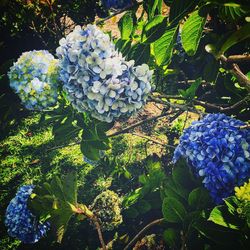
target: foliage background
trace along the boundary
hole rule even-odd
[[[245,18],[249,12],[249,6],[243,1],[239,7],[229,11],[223,3],[227,1],[215,1],[212,7],[205,5],[203,11],[209,11],[210,17],[195,54],[189,55],[183,50],[178,32],[171,37],[168,49],[172,51],[171,55],[163,60],[160,56],[150,54],[149,44],[154,42],[161,37],[154,36],[154,29],[162,35],[167,30],[161,29],[163,17],[159,17],[159,11],[150,12],[153,1],[144,1],[144,7],[147,14],[140,10],[135,16],[135,10],[126,13],[127,17],[120,19],[114,18],[109,22],[120,26],[121,33],[117,32],[117,47],[129,58],[138,59],[137,63],[147,63],[155,68],[155,75],[156,91],[162,94],[178,96],[189,100],[178,100],[169,98],[174,105],[184,104],[190,107],[190,112],[183,111],[179,117],[173,121],[167,117],[150,123],[131,131],[131,133],[112,138],[112,149],[107,152],[107,158],[96,166],[92,166],[84,161],[79,147],[73,139],[71,147],[55,141],[52,131],[53,124],[40,124],[40,114],[31,113],[23,109],[18,99],[10,89],[6,74],[9,67],[23,51],[35,49],[48,49],[53,52],[57,46],[58,40],[70,31],[75,23],[83,25],[94,21],[96,15],[102,16],[106,14],[100,7],[98,1],[23,1],[19,0],[11,1],[1,1],[0,40],[0,73],[1,77],[0,116],[0,152],[1,212],[0,223],[1,236],[0,249],[59,249],[82,249],[88,245],[92,249],[96,249],[98,245],[96,232],[85,222],[72,221],[61,245],[53,242],[52,238],[48,237],[35,245],[25,246],[18,241],[8,237],[3,222],[5,209],[11,199],[14,195],[18,186],[32,181],[39,183],[50,180],[54,174],[65,175],[75,169],[78,175],[79,198],[88,205],[100,191],[110,188],[122,195],[127,195],[141,187],[146,187],[147,192],[129,209],[124,211],[124,223],[119,229],[119,237],[129,231],[130,236],[135,234],[146,224],[156,218],[161,217],[160,193],[157,187],[159,180],[170,172],[169,163],[173,149],[164,147],[166,143],[176,145],[182,130],[200,115],[191,111],[196,108],[201,111],[212,112],[220,111],[219,107],[233,107],[225,112],[248,122],[250,113],[248,102],[234,106],[249,95],[246,89],[239,86],[237,79],[233,77],[228,68],[204,49],[206,44],[214,44],[222,37],[220,45],[240,26],[244,24]],[[127,122],[122,121],[115,125],[114,131],[133,124],[137,119],[141,120],[159,115],[164,108],[164,101],[147,105],[145,111]],[[249,38],[231,47],[226,53],[228,56],[249,53]],[[128,35],[122,31],[127,20],[131,21],[130,16],[133,22],[132,26],[134,30]],[[182,28],[186,20],[186,15],[193,10],[188,8],[174,23],[179,21]],[[248,75],[250,61],[246,61],[240,64],[242,72]],[[197,78],[202,78],[202,82],[195,88],[190,88]],[[107,241],[113,240],[113,233],[105,235]],[[164,8],[163,15],[171,15],[168,8]],[[147,136],[156,140],[158,144],[150,141]],[[153,163],[158,161],[163,165],[159,167]],[[161,228],[153,231],[159,233],[163,233]],[[176,1],[176,6],[181,6],[181,1]],[[215,106],[204,105],[204,102],[211,103]],[[61,19],[67,15],[67,23]],[[164,1],[168,5],[175,1]],[[225,248],[234,249],[234,245]],[[139,18],[147,15],[148,19]],[[196,1],[191,1],[195,7]],[[144,32],[145,37],[139,36]],[[134,42],[131,47],[130,40]],[[196,98],[196,103],[191,101]],[[146,175],[148,180],[144,181]],[[157,179],[152,178],[157,175]]]

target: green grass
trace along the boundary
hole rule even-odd
[[[10,136],[0,143],[0,184],[1,188],[0,201],[1,215],[0,213],[1,232],[6,230],[3,224],[3,218],[6,207],[11,199],[14,195],[18,187],[24,184],[38,184],[48,180],[55,174],[63,174],[74,169],[78,172],[80,176],[85,176],[89,169],[91,169],[89,165],[83,162],[83,158],[78,145],[67,147],[57,149],[53,141],[53,137],[51,132],[51,128],[41,128],[39,125],[39,115],[24,119],[17,130]],[[3,240],[0,244],[0,249],[8,249],[8,244],[10,249],[14,249],[18,242],[10,239],[5,234]],[[83,186],[84,178],[82,184]]]
[[[143,160],[150,154],[159,153],[159,146],[149,143],[144,139],[130,134],[122,135],[112,138],[112,149],[106,153],[111,158],[116,158],[117,162],[117,173],[108,166],[99,167],[95,167],[85,163],[81,154],[79,145],[61,147],[61,145],[56,145],[52,137],[51,127],[41,127],[39,124],[40,115],[35,115],[24,118],[16,130],[9,136],[0,142],[0,184],[1,188],[0,193],[0,231],[3,232],[0,236],[0,249],[17,249],[20,242],[8,236],[3,222],[6,208],[9,202],[14,196],[19,186],[26,184],[38,184],[51,179],[54,174],[63,175],[73,170],[77,171],[80,201],[89,204],[98,193],[107,188],[120,189],[124,192],[129,191],[132,177],[137,177],[143,170]],[[31,249],[38,249],[35,244]]]

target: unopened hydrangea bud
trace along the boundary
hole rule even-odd
[[[250,226],[250,180],[249,178],[247,183],[246,181],[243,185],[239,187],[235,187],[235,195],[239,202],[238,205],[237,212],[241,218],[246,220],[248,227]]]
[[[67,37],[60,40],[60,47],[57,48],[57,54],[60,60],[60,74],[64,90],[72,104],[79,112],[89,112],[95,118],[102,121],[111,122],[121,116],[130,116],[140,109],[145,104],[149,94],[152,89],[150,84],[153,73],[146,64],[135,66],[133,61],[127,62],[117,50],[107,34],[105,34],[94,25],[89,25],[83,30],[78,25]]]
[[[37,219],[31,212],[28,208],[28,199],[33,191],[34,187],[33,185],[27,185],[21,187],[16,194],[16,195],[10,202],[7,208],[5,218],[5,224],[8,229],[8,234],[13,237],[17,238],[25,243],[34,243],[44,236],[45,236],[50,226],[48,222],[43,223],[39,223]]]
[[[46,108],[55,104],[57,100],[57,92],[58,70],[58,62],[49,52],[44,50],[38,51],[32,51],[23,53],[10,69],[8,73],[11,88],[17,93],[26,108],[32,110],[42,110]]]
[[[246,181],[243,185],[239,187],[235,187],[235,195],[239,200],[243,201],[250,202],[250,178],[247,183]]]
[[[100,225],[103,231],[110,231],[122,223],[121,206],[121,200],[118,195],[114,192],[110,190],[106,190],[97,196],[90,207],[90,209],[97,217],[100,223]]]
[[[194,123],[188,128],[184,132],[180,138],[180,142],[174,153],[173,161],[176,162],[181,157],[186,158],[195,174],[203,179],[203,184],[209,191],[212,197],[217,204],[222,202],[222,199],[232,195],[235,186],[241,186],[250,176],[250,130],[238,128],[245,124],[238,120],[229,117],[223,114],[209,114],[203,119]]]

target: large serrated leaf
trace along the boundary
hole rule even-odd
[[[96,149],[101,150],[106,150],[110,149],[110,143],[108,142],[103,141],[99,140],[92,140],[94,141],[90,141],[89,140],[88,145]]]
[[[99,160],[99,149],[97,149],[93,147],[87,142],[83,140],[82,141],[80,146],[81,150],[81,151],[85,157],[86,156],[88,159],[96,161]]]
[[[162,208],[163,215],[166,221],[170,222],[175,223],[183,222],[187,214],[185,208],[182,203],[174,198],[170,197],[166,197],[168,198],[164,198]]]
[[[50,186],[54,196],[63,201],[65,201],[65,199],[63,187],[61,179],[57,176],[54,176],[51,182]]]
[[[72,210],[70,205],[66,203],[65,203],[61,205],[60,209],[58,209],[54,210],[51,214],[51,220],[52,228],[55,234],[56,234],[57,242],[60,243],[61,243],[63,236],[67,228],[69,220],[73,215],[74,214]]]
[[[145,43],[150,43],[155,41],[161,37],[163,35],[167,28],[167,18],[161,15],[156,15],[152,20],[147,23],[144,29],[144,32],[143,32]]]
[[[81,129],[79,127],[75,127],[73,124],[73,119],[70,117],[65,118],[67,119],[61,119],[54,124],[52,131],[54,138],[56,142],[65,142],[65,140],[68,140],[73,139],[77,137]]]
[[[169,21],[172,23],[177,23],[183,18],[198,4],[199,0],[176,0],[174,1],[173,1],[170,8]]]
[[[162,0],[145,0],[147,1],[143,1],[143,6],[146,11],[148,15],[149,20],[151,20],[155,15],[160,14],[161,14],[162,8]]]
[[[198,48],[201,37],[206,20],[206,18],[199,16],[198,11],[198,10],[192,13],[184,24],[182,30],[181,35],[181,39],[183,47],[186,52],[189,56],[193,56],[196,52]]]
[[[230,217],[232,217],[229,213],[227,209],[227,207],[223,206],[216,206],[211,212],[208,220],[213,222],[218,225],[228,228],[238,230],[238,226],[230,221]]]
[[[118,24],[119,30],[120,28],[121,38],[124,40],[130,39],[129,38],[133,30],[133,22],[132,13],[130,12],[126,12],[125,14],[120,20]]]
[[[163,233],[163,238],[169,246],[174,247],[178,238],[179,238],[178,232],[177,230],[172,228],[170,228],[166,229]]]
[[[250,11],[250,7],[248,6],[241,6],[240,4],[230,3],[221,4],[224,6],[220,6],[219,9],[219,13],[220,17],[227,21],[236,21],[242,18],[243,17],[247,16],[247,13],[248,15]]]
[[[129,56],[129,59],[131,59],[135,60],[135,64],[138,65],[145,63],[149,63],[148,62],[150,58],[150,46],[149,44],[141,43],[137,43],[139,44],[135,44],[131,49],[131,52]]]
[[[239,233],[235,230],[227,229],[229,228],[219,226],[211,222],[207,221],[204,218],[203,220],[197,221],[193,224],[194,228],[202,235],[209,239],[210,239],[220,245],[230,245],[230,249],[238,249],[238,242],[237,238],[239,237]]]
[[[190,206],[198,210],[199,209],[201,209],[206,208],[210,201],[210,197],[208,191],[201,187],[199,187],[191,191],[188,198],[188,202]]]
[[[250,37],[250,23],[247,23],[238,30],[236,31],[230,36],[229,37],[222,46],[219,52],[219,56],[223,54],[230,48],[236,44]]]
[[[175,42],[178,29],[178,26],[176,26],[172,28],[167,30],[163,35],[163,36],[154,42],[153,46],[154,54],[156,59],[156,63],[159,65],[165,65],[169,63],[171,59],[174,45]]]
[[[67,175],[63,181],[63,191],[65,195],[65,199],[72,204],[76,205],[77,201],[77,179],[76,172],[72,171],[74,172],[72,172],[68,174]]]

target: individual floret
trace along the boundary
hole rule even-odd
[[[223,198],[230,196],[234,192],[234,187],[242,185],[250,176],[250,129],[239,129],[240,126],[244,125],[244,123],[238,120],[229,117],[223,114],[209,114],[203,119],[194,123],[188,128],[184,132],[180,138],[180,142],[175,151],[173,161],[176,162],[181,157],[186,158],[195,174],[203,179],[203,184],[209,191],[212,197],[216,203],[221,203]]]
[[[49,222],[41,223],[39,222],[36,217],[32,214],[28,208],[27,203],[30,196],[33,190],[34,186],[32,185],[25,185],[20,188],[16,194],[16,195],[10,202],[7,208],[5,218],[5,224],[8,229],[8,234],[13,237],[17,238],[25,243],[35,243],[46,234],[49,229]]]
[[[101,31],[94,25],[88,25],[84,31],[78,26],[67,37],[60,40],[60,47],[57,48],[57,54],[60,60],[60,74],[64,90],[72,104],[79,112],[89,112],[95,118],[102,121],[111,122],[121,116],[130,116],[140,109],[146,102],[148,96],[151,91],[151,87],[150,83],[152,76],[152,72],[146,64],[138,66],[134,66],[134,61],[125,61],[121,54],[115,50],[115,46],[110,40],[109,36]]]
[[[100,222],[101,227],[103,231],[110,231],[122,223],[121,206],[121,200],[118,195],[114,192],[110,190],[106,190],[97,196],[90,207],[90,209],[98,218]]]
[[[8,73],[11,88],[17,93],[25,107],[30,110],[42,110],[46,108],[55,104],[57,100],[57,96],[58,66],[58,62],[49,52],[44,50],[38,51],[32,51],[23,53],[10,69]]]

